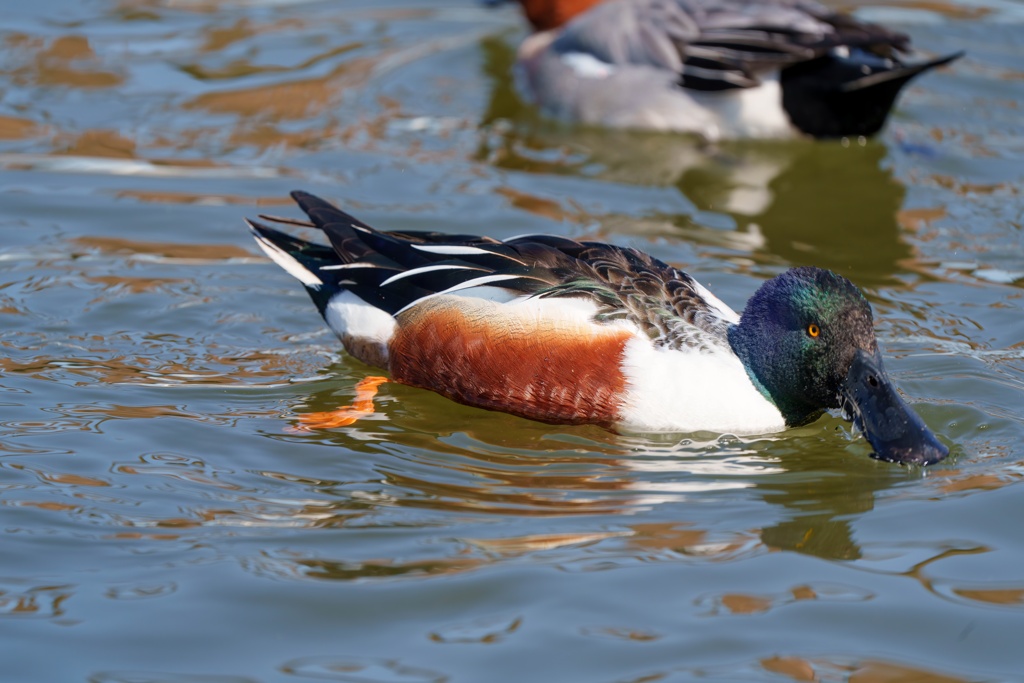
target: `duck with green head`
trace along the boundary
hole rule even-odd
[[[837,409],[863,431],[878,457],[888,461],[930,464],[945,458],[949,450],[933,436],[919,416],[907,406],[888,379],[874,332],[871,308],[859,289],[848,280],[830,271],[807,267],[793,269],[764,283],[749,302],[739,324],[729,328],[729,342],[744,364],[757,389],[777,406],[789,426],[807,423],[827,409]]]
[[[318,197],[296,191],[293,196],[311,220],[267,219],[322,230],[329,244],[307,241],[250,220],[255,240],[268,256],[303,283],[325,321],[355,358],[388,371],[392,381],[433,390],[455,401],[552,423],[597,424],[623,431],[717,432],[741,435],[764,434],[807,423],[828,410],[836,410],[862,430],[880,460],[925,465],[941,461],[949,452],[898,394],[886,373],[874,333],[870,304],[850,281],[830,271],[807,267],[791,269],[763,283],[740,316],[689,275],[635,249],[550,235],[528,235],[501,241],[487,237],[410,231],[380,232]]]

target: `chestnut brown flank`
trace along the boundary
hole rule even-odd
[[[601,1],[602,0],[520,0],[524,13],[535,30],[542,31],[560,27],[575,16]]]
[[[468,303],[464,297],[457,307],[443,297],[423,303],[399,316],[399,327],[389,344],[389,368],[394,381],[433,390],[460,403],[507,412],[543,422],[610,425],[616,418],[625,382],[620,367],[625,344],[632,334],[627,330],[524,317],[499,316],[496,310],[504,307],[490,302]]]

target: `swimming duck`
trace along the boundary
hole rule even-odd
[[[330,245],[308,242],[256,221],[247,221],[258,244],[269,257],[303,284],[322,316],[353,357],[388,371],[392,381],[432,390],[458,402],[551,423],[596,424],[623,431],[709,431],[742,435],[770,433],[811,421],[827,410],[838,410],[864,432],[878,459],[931,465],[949,452],[899,396],[884,370],[868,302],[850,281],[828,270],[796,267],[761,284],[740,316],[689,275],[635,249],[550,235],[528,235],[500,241],[488,237],[407,231],[381,232],[323,200],[303,192],[291,193],[310,221],[262,216],[265,220],[320,229]]]
[[[901,88],[915,76],[961,57],[962,52],[914,64],[904,62],[900,55],[909,52],[909,36],[872,23],[863,22],[809,0],[520,0],[526,15],[538,32],[528,37],[519,48],[517,80],[528,99],[556,118],[593,125],[699,134],[707,139],[870,136],[881,130]]]

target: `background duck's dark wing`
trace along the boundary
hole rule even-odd
[[[758,86],[764,72],[816,59],[841,46],[860,49],[882,58],[893,58],[896,52],[908,50],[909,39],[906,35],[832,11],[814,2],[794,0],[635,0],[630,2],[612,2],[599,5],[568,25],[555,43],[555,48],[561,52],[583,52],[611,64],[649,65],[679,73],[681,86],[697,90],[712,91]]]
[[[409,231],[383,232],[374,229],[326,201],[302,192],[293,192],[293,196],[310,218],[309,222],[263,215],[264,220],[322,230],[330,241],[330,246],[309,242],[251,220],[252,228],[267,245],[288,255],[306,272],[298,274],[321,310],[336,293],[345,290],[394,315],[425,297],[483,287],[503,289],[510,299],[519,296],[588,298],[597,304],[599,321],[630,320],[660,345],[674,347],[711,347],[726,344],[726,328],[737,316],[707,292],[688,275],[640,251],[596,242],[583,242],[552,235],[527,235],[502,242],[488,237]]]
[[[745,2],[735,0],[731,2],[717,2],[701,14],[699,35],[685,43],[676,43],[684,56],[681,83],[684,87],[705,90],[719,90],[758,84],[762,73],[820,59],[838,48],[844,48],[845,54],[862,52],[870,58],[893,60],[897,68],[900,64],[896,53],[909,51],[909,37],[876,24],[860,21],[849,15],[836,12],[814,2],[799,1]],[[672,3],[676,8],[691,9],[704,3],[693,0],[679,0]]]

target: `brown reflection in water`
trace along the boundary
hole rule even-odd
[[[950,495],[965,495],[996,490],[1020,482],[1024,479],[1024,460],[1018,460],[999,466],[997,470],[989,466],[980,472],[962,467],[942,467],[934,469],[926,482],[935,493],[936,497],[944,498]],[[973,449],[976,453],[986,452],[993,453],[993,462],[996,457],[1005,458],[1011,456],[1002,445],[997,443],[983,442],[975,445]]]
[[[373,57],[359,57],[341,63],[324,76],[283,81],[250,88],[237,88],[203,93],[185,104],[185,110],[201,110],[212,113],[237,115],[240,119],[230,130],[230,144],[265,148],[273,146],[316,147],[326,140],[339,140],[350,142],[356,131],[366,131],[366,122],[362,118],[343,127],[329,118],[343,102],[347,93],[362,88],[370,79],[381,61],[392,53],[385,51]],[[211,71],[195,65],[189,67],[199,79],[235,79],[244,74],[270,71],[277,72],[298,72],[321,61],[330,60],[360,47],[362,43],[349,43],[312,56],[299,65],[286,67],[253,65],[246,61],[236,61],[221,69]],[[323,116],[329,117],[308,129],[298,130],[282,130],[277,123],[312,119]],[[189,134],[200,139],[211,131],[196,130]],[[182,139],[173,145],[182,145]]]
[[[122,84],[125,78],[121,73],[105,70],[86,37],[77,35],[66,35],[58,37],[48,44],[43,39],[22,34],[11,34],[4,41],[23,55],[32,55],[31,62],[17,66],[8,72],[17,85],[35,84],[43,86],[63,86],[81,88],[108,88]]]
[[[181,340],[182,347],[173,349],[173,354],[183,357],[183,362],[164,357],[114,355],[104,358],[71,356],[59,358],[44,356],[21,361],[0,357],[0,370],[55,381],[66,381],[69,377],[112,384],[132,383],[155,384],[181,384],[243,386],[286,383],[296,372],[295,360],[282,355],[255,351],[241,353],[232,348],[229,356],[217,355],[215,344]],[[196,353],[197,346],[201,346],[206,353]],[[170,344],[169,340],[152,340]],[[93,353],[101,351],[93,347]]]
[[[37,135],[41,132],[40,126],[31,120],[7,116],[0,116],[0,139],[5,140],[24,139],[28,139]]]
[[[175,285],[180,285],[188,281],[178,278],[127,277],[121,276],[94,276],[82,278],[86,282],[103,286],[104,290],[102,295],[89,301],[87,305],[91,305],[109,300],[113,294],[123,292],[135,294],[173,291]]]
[[[68,243],[87,251],[97,251],[101,253],[128,256],[139,255],[156,256],[168,259],[179,259],[193,261],[225,261],[235,259],[255,259],[252,253],[236,245],[198,244],[154,242],[141,241],[110,237],[84,236],[68,240]]]
[[[582,222],[585,211],[569,197],[565,201],[572,206],[572,210],[565,209],[558,201],[540,197],[508,187],[498,187],[495,192],[509,200],[510,204],[516,208],[547,218],[558,221]]]
[[[285,120],[300,120],[331,112],[340,105],[346,90],[360,87],[368,81],[379,59],[359,58],[343,63],[323,77],[289,81],[251,88],[205,93],[185,104],[185,109],[199,109],[218,114],[237,114],[246,124],[233,127],[231,138],[235,144],[277,144],[282,142],[298,145],[314,142],[318,139],[337,136],[339,131],[324,129],[286,133],[273,127],[273,123]]]
[[[1016,196],[1020,194],[1020,188],[1009,182],[991,183],[976,183],[941,174],[933,174],[929,178],[942,188],[947,189],[962,197],[970,198],[979,195],[991,195],[999,193],[1004,193],[1011,196]],[[1024,73],[1020,76],[1024,79]]]
[[[205,36],[203,44],[198,50],[202,53],[211,53],[218,52],[239,41],[244,40],[259,34],[262,30],[247,18],[243,17],[230,26],[226,27],[211,26],[204,29]],[[301,27],[302,23],[294,20],[287,22],[291,26]],[[283,28],[282,24],[278,24],[277,28]]]
[[[399,433],[377,433],[378,440],[399,440],[403,446],[428,452],[434,452],[471,459],[466,466],[471,472],[488,473],[490,464],[506,468],[529,465],[530,471],[559,464],[578,464],[582,466],[613,463],[600,455],[623,455],[624,449],[608,431],[596,427],[584,426],[567,428],[575,440],[569,442],[558,439],[557,428],[541,423],[455,403],[430,391],[389,382],[381,385],[375,400],[376,414],[401,428]],[[360,364],[354,374],[350,366],[358,363],[347,358],[345,363],[324,370],[330,374],[348,378],[342,389],[335,387],[308,392],[302,399],[301,412],[325,412],[352,401],[356,395],[357,378],[380,371]],[[357,422],[352,429],[337,430],[341,434],[362,435],[361,427],[371,432],[375,426],[372,421]],[[334,439],[331,432],[311,433],[308,438],[322,440]],[[362,444],[345,439],[345,446],[360,450]],[[478,462],[483,469],[474,469],[473,461]]]
[[[936,0],[904,0],[900,2],[892,2],[893,6],[905,6],[937,13],[951,19],[964,20],[975,20],[984,18],[992,12],[992,8],[980,5],[961,4]],[[867,4],[874,0],[866,0]]]
[[[983,18],[993,12],[992,8],[981,5],[959,4],[942,0],[889,0],[885,6],[909,8],[936,13],[950,19],[966,20]],[[872,7],[878,6],[875,0],[844,0],[842,6],[847,10],[851,11],[855,8],[867,6]]]
[[[781,657],[777,656],[761,660],[760,664],[766,671],[786,676],[792,680],[797,681],[814,681],[818,680],[815,670],[812,664],[806,660],[798,657]]]
[[[23,507],[30,507],[48,511],[68,512],[81,510],[81,506],[73,504],[63,503],[55,501],[23,501],[18,504]]]
[[[385,484],[403,493],[388,499],[396,507],[521,516],[616,514],[645,502],[645,493],[633,490],[636,480],[627,463],[601,454],[621,455],[624,449],[615,443],[613,436],[598,428],[579,430],[580,446],[551,437],[552,427],[498,413],[466,407],[414,388],[389,383],[381,386],[382,399],[376,406],[376,413],[393,425],[386,431],[372,431],[377,423],[360,421],[335,433],[319,431],[304,434],[301,438],[330,443],[341,440],[348,450],[380,453],[380,441],[399,442],[402,449],[431,454],[435,465],[428,476],[417,476],[422,467],[407,467],[401,459],[379,470]],[[333,389],[312,393],[304,403],[315,411],[321,404],[335,407],[346,400]],[[419,413],[397,415],[392,398],[404,404],[406,396]],[[518,544],[558,543],[558,538],[510,539],[509,548]],[[516,428],[509,428],[509,421],[516,421]],[[355,387],[348,387],[349,397]],[[344,437],[359,434],[357,439]]]
[[[181,417],[186,418],[195,417],[194,414],[182,411],[179,407],[168,405],[136,406],[124,406],[116,404],[112,404],[105,406],[92,405],[80,407],[70,411],[76,414],[105,416],[114,418],[129,419],[151,419],[161,417]]]
[[[125,530],[109,534],[103,538],[134,541],[173,541],[194,538],[190,531],[198,529],[214,527],[219,528],[235,526],[252,526],[251,522],[259,521],[259,517],[250,515],[237,509],[190,509],[191,517],[170,517],[136,518],[118,517],[109,525],[125,527]]]
[[[112,471],[119,474],[165,477],[232,491],[242,491],[241,486],[218,479],[216,471],[212,470],[201,460],[172,453],[151,453],[139,457],[138,463],[124,463],[113,466]],[[193,417],[189,414],[175,409],[164,411],[160,405],[151,407],[122,409],[117,411],[119,417],[139,418],[172,416],[177,417]]]
[[[457,574],[476,569],[487,563],[483,558],[439,558],[431,560],[421,560],[403,563],[388,559],[349,562],[312,559],[298,560],[296,564],[301,567],[304,575],[314,578],[333,580],[347,580],[414,577]]]
[[[116,198],[128,198],[144,202],[150,202],[160,204],[205,204],[257,206],[293,206],[294,202],[289,197],[282,195],[263,197],[223,194],[203,194],[186,192],[141,190],[123,190],[116,194]],[[221,247],[228,248],[228,244]]]
[[[761,595],[741,593],[728,593],[720,595],[706,596],[696,602],[708,608],[704,616],[739,615],[748,615],[761,614],[776,608],[796,602],[821,600],[866,601],[874,598],[873,594],[858,588],[846,587],[828,586],[821,592],[810,585],[798,585],[782,593],[770,595]]]
[[[754,530],[747,532],[738,532],[725,535],[719,533],[711,534],[706,530],[680,523],[648,523],[629,525],[633,532],[628,545],[642,551],[666,550],[679,554],[710,559],[721,559],[732,558],[742,552],[748,552],[761,544],[758,533]]]
[[[92,477],[69,473],[53,472],[46,472],[39,468],[29,467],[21,463],[10,463],[8,467],[33,473],[36,476],[44,483],[75,487],[81,486],[90,487],[109,487],[110,483],[104,480]]]
[[[517,617],[513,619],[484,619],[465,624],[450,625],[430,632],[428,636],[431,641],[439,643],[453,643],[494,644],[502,641],[508,636],[516,632],[522,624],[522,618]]]
[[[533,552],[555,549],[570,546],[581,546],[593,544],[609,538],[627,536],[630,532],[600,532],[598,533],[575,533],[541,534],[526,535],[517,537],[486,539],[463,539],[469,544],[487,552],[504,556],[516,556]]]
[[[745,594],[727,594],[720,597],[722,607],[732,614],[740,614],[745,615],[761,613],[768,611],[773,605],[773,601],[767,597]]]
[[[930,565],[951,557],[977,555],[992,552],[992,548],[984,546],[965,548],[948,548],[922,561],[915,564],[905,571],[899,572],[893,572],[879,571],[878,573],[901,576],[915,580],[926,590],[934,595],[944,598],[948,597],[946,592],[937,588],[937,584],[947,583],[929,576],[927,571]]]
[[[843,680],[849,683],[969,683],[978,679],[968,679],[906,664],[870,659],[859,660],[851,663],[820,658],[805,658],[789,656],[776,656],[760,660],[760,665],[765,671],[786,676],[794,681]]]
[[[318,54],[298,64],[288,66],[266,65],[256,65],[246,60],[236,60],[223,67],[215,69],[207,68],[197,64],[183,65],[182,70],[200,80],[231,80],[255,75],[299,71],[303,70],[325,61],[363,47],[363,43],[357,42],[339,46]],[[274,28],[283,28],[289,23],[300,27],[302,22],[281,22]],[[292,95],[301,94],[294,90],[286,89],[278,91],[285,95]]]
[[[168,533],[160,533],[137,531],[126,531],[124,532],[118,532],[107,536],[104,538],[119,540],[143,540],[148,541],[152,540],[159,541],[174,541],[179,539],[181,535]]]
[[[511,476],[506,472],[498,474],[503,481],[503,486],[471,486],[416,478],[388,471],[385,476],[387,482],[404,490],[419,492],[416,497],[403,498],[395,502],[399,506],[456,512],[479,512],[514,515],[518,517],[608,514],[619,514],[631,507],[629,499],[569,497],[563,493],[569,485],[575,491],[607,490],[621,490],[624,482],[599,481],[597,475],[589,477],[555,477]],[[523,490],[518,487],[537,489],[542,486],[540,491]]]
[[[652,642],[661,639],[663,636],[659,633],[622,628],[607,627],[605,628],[587,628],[581,629],[581,634],[585,636],[596,635],[615,638],[635,642]],[[649,678],[639,679],[645,681],[649,680],[654,681],[658,678]]]
[[[945,493],[959,493],[973,491],[989,491],[998,489],[1021,480],[1024,475],[1018,472],[1002,472],[998,474],[986,473],[972,473],[948,479],[937,487]],[[1024,463],[1018,463],[1019,467]]]
[[[915,208],[903,209],[897,212],[897,220],[901,227],[908,230],[917,232],[922,226],[929,227],[933,221],[946,217],[947,213],[945,207],[924,207],[922,208]]]
[[[329,680],[344,683],[448,683],[453,677],[441,672],[408,665],[399,659],[381,659],[366,657],[304,657],[291,660],[280,666],[280,671],[290,676],[307,680]],[[225,682],[226,683],[252,683],[246,680]]]
[[[1015,606],[1024,605],[1024,588],[984,589],[978,589],[954,588],[953,593],[970,600],[991,604],[1011,606]]]
[[[62,616],[65,612],[64,603],[74,595],[73,587],[68,585],[56,586],[42,585],[19,592],[0,587],[0,618],[52,618]]]
[[[109,158],[136,159],[136,145],[134,141],[123,137],[114,131],[100,129],[86,130],[70,142],[64,145],[59,142],[55,144],[56,152],[60,154]]]

